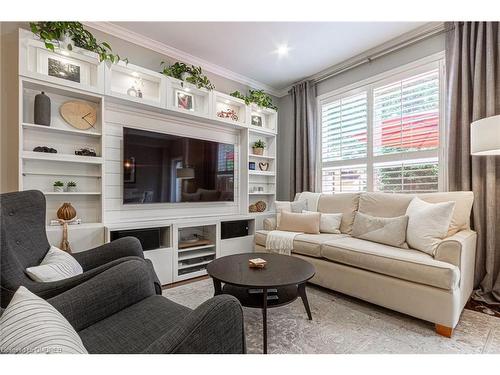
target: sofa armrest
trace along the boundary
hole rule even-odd
[[[463,262],[467,260],[466,253],[475,253],[477,233],[471,230],[462,230],[447,238],[441,241],[436,249],[434,257],[437,260],[456,265],[461,271],[463,267]]]
[[[72,324],[77,331],[81,330],[146,298],[155,294],[155,290],[148,265],[142,258],[132,257],[127,260],[116,265],[67,291],[47,300]]]
[[[73,253],[74,258],[80,263],[84,271],[95,268],[115,260],[125,257],[134,256],[144,258],[142,246],[139,240],[134,237],[124,237],[98,247],[81,252]]]
[[[270,231],[271,230],[275,230],[277,226],[277,224],[276,217],[272,217],[270,218],[265,218],[263,222],[263,229],[266,230]]]
[[[205,302],[186,317],[178,325],[151,344],[144,352],[158,354],[166,353],[203,354],[244,354],[246,350],[242,307],[236,298],[228,295],[219,295]]]

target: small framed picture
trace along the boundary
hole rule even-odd
[[[51,76],[75,82],[80,83],[80,66],[76,65],[53,58],[49,57],[48,60],[48,75]]]
[[[249,162],[249,170],[255,170],[256,168],[256,163],[254,162]]]
[[[176,103],[176,107],[182,109],[192,111],[194,111],[194,96],[183,91],[178,90],[177,89],[175,93]]]
[[[254,114],[252,114],[251,119],[251,125],[256,126],[262,127],[263,125],[262,116]]]

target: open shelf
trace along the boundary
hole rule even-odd
[[[91,173],[78,173],[66,172],[68,173],[62,172],[45,172],[39,171],[41,172],[33,171],[24,171],[22,172],[23,176],[33,175],[31,176],[57,176],[78,177],[100,178],[101,178],[101,174]]]
[[[178,268],[179,270],[183,270],[187,269],[201,266],[206,265],[212,261],[214,259],[211,259],[209,260],[197,263],[191,264],[181,265],[180,264]]]
[[[79,224],[73,224],[68,225],[69,230],[78,229],[98,229],[103,228],[104,225],[101,223],[83,223]],[[46,225],[46,231],[56,231],[61,230],[62,226],[60,225]]]
[[[101,137],[101,133],[97,132],[88,131],[80,130],[69,128],[64,128],[52,126],[39,125],[35,124],[27,123],[22,123],[22,128],[29,130],[33,130],[46,132],[61,133],[66,134],[79,135],[93,137]]]
[[[180,261],[197,258],[201,258],[207,256],[212,255],[216,256],[214,255],[216,254],[215,249],[211,251],[205,250],[207,251],[199,251],[201,252],[183,254],[178,257],[179,262]]]
[[[29,151],[24,151],[21,156],[25,159],[39,160],[56,161],[69,162],[78,163],[103,164],[103,158],[101,157],[81,156],[77,155],[62,154],[56,153],[49,153]]]
[[[101,193],[99,192],[43,192],[45,196],[46,195],[101,195]]]
[[[277,194],[273,192],[250,192],[249,195],[258,196],[269,196],[267,195],[271,196]]]
[[[249,170],[249,174],[252,175],[270,176],[275,176],[275,172],[267,171]]]
[[[181,249],[178,249],[178,252],[181,253],[192,251],[209,248],[215,247],[215,245],[213,244],[206,244],[208,245],[203,245],[199,246],[189,247]]]

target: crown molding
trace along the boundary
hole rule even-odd
[[[283,96],[287,94],[287,90],[280,90],[258,81],[215,64],[178,49],[165,44],[109,22],[83,22],[84,25],[121,39],[149,49],[171,58],[176,59],[188,64],[199,66],[204,70],[228,79],[248,86],[254,89],[261,89],[270,94],[277,97]]]
[[[311,80],[317,83],[364,64],[408,46],[438,34],[444,32],[445,27],[443,22],[430,22],[420,27],[403,34],[377,46],[361,53],[321,71],[311,76],[305,78],[293,84],[282,90],[286,95],[291,88],[297,83],[307,80]]]

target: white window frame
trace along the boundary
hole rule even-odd
[[[438,158],[438,191],[447,191],[445,136],[445,55],[443,51],[402,66],[371,77],[366,79],[321,95],[316,98],[318,126],[317,150],[316,191],[322,191],[322,169],[329,167],[338,167],[365,164],[367,171],[367,191],[374,191],[374,164],[379,163],[424,158]],[[439,146],[437,150],[426,150],[373,156],[373,91],[377,88],[433,69],[438,69],[439,75]],[[355,95],[362,92],[367,92],[367,109],[368,113],[367,120],[367,157],[361,158],[323,162],[322,155],[322,106],[349,96]]]

